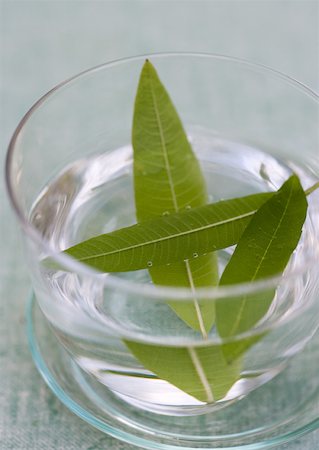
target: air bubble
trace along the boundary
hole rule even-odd
[[[165,211],[161,214],[164,216],[166,216],[170,214],[170,212],[169,211]]]
[[[148,267],[152,267],[153,264],[152,261],[148,261],[147,264]]]
[[[198,253],[194,252],[193,254],[193,258],[197,258],[199,256]]]

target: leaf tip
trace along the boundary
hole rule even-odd
[[[144,64],[143,69],[146,69],[151,67],[152,65],[149,59],[147,58],[146,57]]]
[[[146,58],[142,69],[142,74],[147,73],[148,75],[152,74],[156,74],[156,72],[155,68],[151,62],[148,58]]]

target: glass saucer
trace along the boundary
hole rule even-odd
[[[288,368],[272,380],[244,398],[223,409],[216,412],[194,417],[174,417],[155,414],[137,409],[126,403],[101,384],[80,369],[58,341],[32,295],[27,304],[27,327],[29,343],[33,359],[44,380],[55,394],[68,408],[85,421],[102,431],[118,439],[145,449],[158,450],[226,449],[231,450],[253,450],[271,448],[279,444],[286,443],[319,427],[319,379],[318,374],[319,348],[319,334],[317,333],[305,350],[292,360]]]

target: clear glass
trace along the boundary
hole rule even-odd
[[[249,303],[270,290],[277,289],[273,302],[263,318],[247,332],[225,339],[220,338],[214,326],[206,339],[179,319],[168,304],[172,299],[185,305],[195,303],[191,290],[152,285],[147,271],[101,274],[61,253],[63,249],[87,238],[135,223],[132,169],[131,129],[134,100],[139,75],[145,57],[137,57],[103,65],[83,73],[57,86],[34,105],[17,128],[9,147],[6,171],[9,195],[22,228],[28,263],[38,304],[61,344],[78,366],[121,400],[136,408],[164,415],[191,416],[212,412],[231,404],[270,380],[284,369],[291,357],[301,351],[316,331],[319,321],[319,238],[318,234],[319,198],[317,191],[308,197],[309,209],[301,240],[283,276],[243,285],[195,290],[197,299],[210,307],[246,294]],[[270,69],[223,56],[185,54],[150,55],[181,117],[206,179],[210,199],[214,200],[278,189],[293,170],[298,174],[305,189],[317,182],[319,175],[318,97],[304,85]],[[201,398],[190,395],[154,372],[133,355],[127,345],[128,341],[158,355],[177,374],[181,354],[188,354],[188,363],[181,370],[187,381],[196,375]],[[233,360],[225,359],[225,351],[254,339],[255,344]],[[65,268],[52,271],[43,262],[48,255]],[[224,268],[233,248],[219,252],[220,270]]]

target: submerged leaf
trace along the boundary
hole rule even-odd
[[[153,66],[147,60],[142,71],[136,98],[133,125],[134,177],[136,212],[138,221],[143,221],[158,216],[163,216],[207,204],[206,186],[199,164],[192,150],[177,113]],[[220,349],[211,347],[203,349],[185,347],[179,348],[151,346],[133,342],[125,342],[131,351],[142,364],[161,378],[171,383],[196,398],[205,402],[212,402],[223,397],[238,377],[239,369],[234,365],[229,367]],[[154,247],[154,254],[149,255],[149,272],[154,284],[191,288],[194,301],[184,304],[172,300],[168,303],[181,319],[194,329],[200,331],[205,339],[214,322],[215,314],[215,303],[198,301],[196,291],[197,287],[212,286],[218,282],[218,268],[216,255],[212,253],[206,255],[196,247],[197,241],[193,234],[191,239],[195,245],[190,254],[181,256],[184,242],[174,244],[174,257],[169,266],[155,266],[158,259],[167,254],[168,248]],[[195,214],[187,215],[187,220],[194,220],[194,226],[199,223]],[[161,227],[155,226],[156,235],[161,235]],[[175,233],[179,231],[181,225],[174,223]],[[209,252],[215,249],[211,247]]]
[[[281,273],[286,266],[292,253],[298,244],[307,212],[307,202],[306,195],[297,176],[293,174],[275,194],[266,201],[254,215],[241,237],[231,258],[222,275],[220,282],[221,286],[255,281]],[[223,299],[218,302],[216,308],[217,318],[216,323],[218,331],[221,337],[231,337],[247,331],[263,318],[271,305],[275,292],[274,288],[236,297]],[[239,341],[236,353],[236,344],[232,345],[231,358],[237,357],[243,350]],[[252,338],[251,344],[245,340],[245,350],[257,340]]]
[[[240,372],[241,366],[240,359],[229,364],[225,359],[220,345],[212,345],[196,347],[168,347],[124,341],[134,355],[145,367],[153,372],[158,376],[197,399],[206,403],[212,403],[221,399],[226,395],[230,388],[236,381]]]

